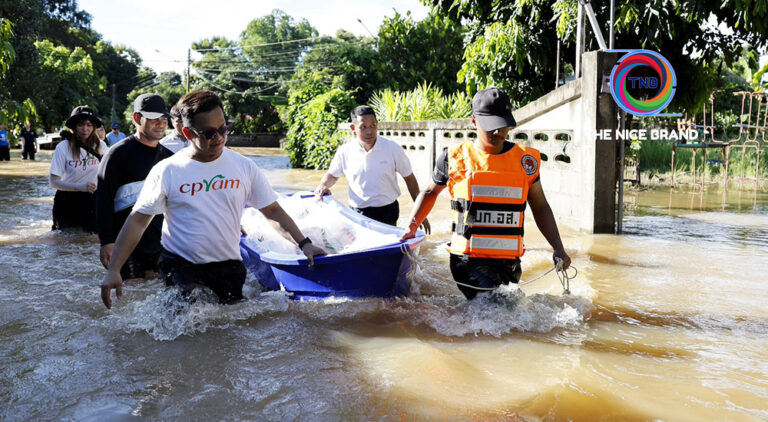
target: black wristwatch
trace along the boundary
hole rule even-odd
[[[299,242],[298,241],[298,245],[299,249],[303,249],[303,247],[307,244],[311,244],[312,242],[310,238],[309,237],[305,237],[304,239]]]

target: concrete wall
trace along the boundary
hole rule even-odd
[[[616,211],[617,151],[615,142],[595,140],[595,132],[601,129],[616,129],[618,110],[609,92],[602,92],[603,75],[608,75],[619,57],[618,53],[590,52],[582,56],[583,77],[560,87],[514,112],[518,125],[509,135],[511,140],[538,149],[542,154],[541,182],[559,224],[594,233],[614,233]],[[397,142],[405,151],[410,160],[421,187],[429,184],[436,157],[443,149],[477,136],[469,119],[408,122],[379,122],[379,135]],[[339,126],[339,130],[348,131],[348,122]]]

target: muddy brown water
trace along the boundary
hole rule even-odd
[[[229,307],[199,302],[177,314],[166,304],[171,299],[158,280],[126,286],[123,300],[107,311],[101,303],[97,286],[105,271],[99,263],[95,236],[50,232],[53,190],[46,184],[50,155],[43,153],[41,162],[0,163],[0,390],[0,420],[435,420],[616,420],[635,421],[768,420],[768,193],[751,190],[725,192],[710,186],[703,194],[686,187],[627,192],[623,236],[582,234],[561,226],[565,244],[579,272],[566,296],[553,273],[519,289],[505,289],[497,297],[465,302],[451,281],[444,244],[449,238],[448,202],[441,197],[431,218],[435,231],[419,252],[413,293],[409,298],[294,302],[280,292],[263,292],[251,276],[245,288],[249,301]],[[312,189],[323,174],[319,171],[289,169],[287,157],[277,150],[237,148],[261,166],[278,192]],[[527,227],[523,280],[531,280],[551,267],[551,251],[532,223]],[[405,222],[412,200],[403,194],[401,223]],[[346,201],[343,178],[333,194]]]

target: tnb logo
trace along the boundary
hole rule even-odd
[[[607,50],[615,52],[627,52],[614,66],[610,76],[610,92],[617,105],[628,113],[639,116],[679,116],[679,114],[665,114],[661,113],[673,99],[676,90],[677,82],[676,76],[672,67],[668,61],[658,53],[648,50]],[[640,88],[659,90],[649,99],[639,99],[632,96],[628,89],[642,89]],[[642,70],[657,75],[640,77],[636,76],[630,76],[630,72],[635,69]]]
[[[639,77],[628,77],[629,83],[630,81],[631,88],[646,88],[653,89],[658,88],[658,78],[654,77],[649,77],[645,78]]]

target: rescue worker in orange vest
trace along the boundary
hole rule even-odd
[[[432,209],[439,194],[448,186],[452,201],[453,220],[450,250],[450,268],[458,287],[467,299],[473,299],[480,290],[465,285],[488,289],[504,284],[518,282],[521,274],[520,259],[524,253],[523,238],[523,222],[526,205],[530,205],[536,225],[554,250],[553,259],[565,269],[570,266],[571,260],[564,249],[554,217],[539,180],[540,157],[538,150],[506,141],[509,130],[516,125],[510,100],[506,93],[496,88],[490,88],[479,92],[473,97],[471,121],[477,130],[477,137],[444,150],[436,161],[432,182],[417,198],[406,233],[402,236],[403,240],[414,237],[416,230]]]

